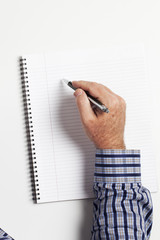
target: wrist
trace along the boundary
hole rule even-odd
[[[125,151],[126,147],[124,141],[125,140],[117,141],[112,141],[114,140],[110,141],[104,142],[98,144],[94,144],[96,145],[96,148],[101,149],[122,149],[123,150],[124,149]]]

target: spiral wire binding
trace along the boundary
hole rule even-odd
[[[40,195],[38,178],[38,174],[37,165],[35,148],[34,137],[33,127],[32,120],[31,104],[30,95],[29,89],[28,80],[27,63],[25,58],[20,58],[20,69],[21,77],[22,89],[23,99],[24,109],[26,128],[27,142],[28,148],[28,152],[30,163],[30,169],[32,186],[33,198],[34,201],[37,202],[37,200],[40,200]]]

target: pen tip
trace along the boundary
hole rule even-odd
[[[62,82],[66,83],[68,86],[68,82],[70,82],[66,79],[62,79]]]

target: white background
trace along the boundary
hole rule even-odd
[[[160,70],[160,32],[159,28],[160,20],[160,1],[156,0],[109,0],[43,0],[4,0],[0,2],[0,191],[0,227],[7,232],[17,240],[42,240],[46,239],[53,240],[88,240],[90,237],[90,231],[92,220],[92,201],[88,200],[59,202],[55,203],[35,205],[31,199],[31,192],[28,163],[27,158],[27,146],[25,142],[25,128],[24,124],[21,89],[17,59],[20,55],[28,53],[37,53],[80,48],[101,48],[116,44],[121,44],[144,43],[148,68],[148,75],[151,82],[152,102],[152,109],[148,109],[148,114],[153,115],[153,132],[157,166],[157,175],[160,175],[160,165],[159,161],[160,157],[159,146],[160,124]],[[160,209],[159,205],[160,197],[160,193],[152,194],[154,209],[154,224],[152,232],[151,240],[158,239],[160,215]]]

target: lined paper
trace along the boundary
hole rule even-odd
[[[127,108],[125,135],[125,141],[127,149],[141,149],[142,175],[142,181],[143,185],[153,191],[157,191],[157,184],[155,172],[154,155],[151,133],[151,121],[149,112],[150,108],[150,100],[149,85],[146,78],[143,47],[139,46],[134,46],[130,47],[124,47],[110,48],[103,50],[79,50],[72,52],[62,52],[51,54],[30,55],[24,56],[27,60],[28,75],[31,103],[36,154],[40,193],[40,198],[39,202],[45,202],[88,198],[93,197],[93,181],[95,154],[95,148],[85,134],[83,127],[81,123],[73,94],[73,90],[66,86],[61,79],[94,81],[101,83],[112,89],[117,94],[121,96],[126,100]]]

